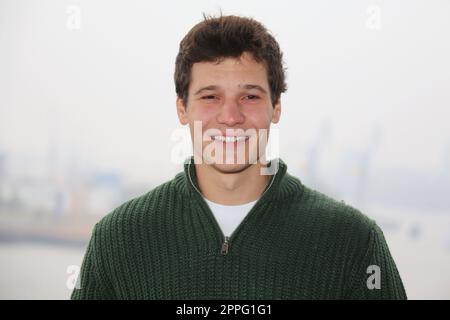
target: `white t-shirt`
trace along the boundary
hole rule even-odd
[[[209,200],[204,197],[205,200],[209,206],[225,236],[230,236],[232,233],[239,225],[253,206],[258,200],[241,205],[226,205],[218,204]]]

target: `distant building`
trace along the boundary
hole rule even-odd
[[[89,212],[93,214],[101,215],[105,215],[119,205],[122,201],[122,180],[119,174],[112,172],[108,172],[104,173],[95,173],[89,184],[88,204]]]

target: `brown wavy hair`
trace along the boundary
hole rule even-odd
[[[176,58],[174,78],[177,96],[183,100],[185,106],[187,106],[188,96],[188,90],[191,78],[192,64],[199,62],[218,62],[228,57],[238,58],[245,52],[251,53],[255,60],[265,65],[271,93],[271,100],[273,105],[279,101],[281,94],[286,91],[287,87],[285,80],[285,69],[283,65],[282,53],[276,40],[262,24],[254,19],[232,15],[215,17],[208,17],[204,14],[204,20],[193,27],[180,42],[179,51]]]

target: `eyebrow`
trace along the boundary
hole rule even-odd
[[[265,94],[267,94],[267,91],[259,85],[253,84],[246,84],[242,85],[238,85],[239,88],[250,89],[255,89]],[[201,88],[194,93],[194,95],[198,95],[199,94],[203,91],[208,90],[215,90],[219,89],[219,86],[214,85],[210,85]]]
[[[208,85],[210,86],[206,86],[201,88],[194,93],[194,95],[197,95],[203,91],[208,90],[217,90],[219,87],[215,85]]]
[[[240,88],[242,88],[242,87],[246,89],[254,89],[258,90],[263,93],[266,94],[267,94],[267,91],[259,85],[253,84],[247,84],[243,85],[239,85]]]

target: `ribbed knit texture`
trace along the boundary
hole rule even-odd
[[[224,237],[211,211],[199,192],[194,165],[186,162],[183,170],[172,179],[141,196],[126,202],[107,215],[96,224],[84,258],[81,270],[80,288],[73,291],[71,299],[407,299],[402,282],[383,235],[377,224],[354,208],[307,187],[288,173],[286,164],[279,158],[279,169],[259,200],[230,237],[228,253],[221,253]],[[366,269],[371,265],[380,266],[381,288],[369,290],[366,283],[369,276]]]

